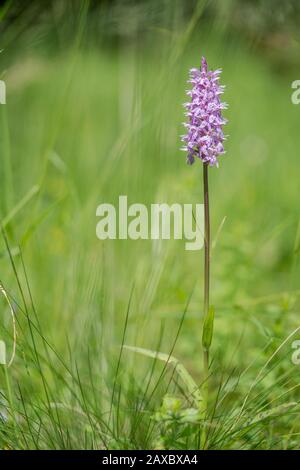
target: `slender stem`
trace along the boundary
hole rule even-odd
[[[205,224],[204,231],[204,246],[205,250],[204,265],[204,319],[206,318],[209,312],[210,275],[210,225],[209,202],[208,172],[208,164],[203,164],[203,176],[204,198],[204,220]],[[202,397],[203,398],[201,410],[202,419],[206,422],[209,394],[209,386],[208,382],[209,376],[209,350],[203,347],[203,374]],[[207,442],[207,435],[204,423],[201,435],[201,448],[206,450]]]
[[[204,196],[204,217],[205,221],[204,246],[205,250],[204,271],[204,316],[208,315],[209,307],[209,301],[210,279],[210,225],[209,202],[208,174],[208,165],[206,162],[203,166],[203,174]]]

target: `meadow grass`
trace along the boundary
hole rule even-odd
[[[149,27],[140,42],[133,36],[113,46],[106,36],[98,38],[89,29],[85,8],[81,11],[68,44],[45,25],[39,29],[14,35],[13,26],[6,31],[7,48],[1,56],[7,89],[7,104],[1,107],[0,168],[2,237],[0,249],[0,280],[14,308],[17,324],[17,356],[10,367],[1,366],[0,405],[0,440],[2,449],[97,449],[200,448],[200,433],[204,426],[208,449],[282,449],[299,447],[299,366],[291,364],[292,342],[299,337],[299,222],[298,183],[300,176],[298,153],[300,138],[298,130],[299,109],[290,102],[290,83],[296,78],[290,68],[279,73],[247,41],[207,24],[203,29],[197,26],[205,2],[201,2],[188,23],[178,19],[157,28]],[[199,419],[196,405],[203,380],[201,355],[203,272],[202,253],[184,250],[184,241],[119,240],[101,241],[96,238],[96,207],[103,202],[117,203],[120,194],[126,194],[130,203],[174,202],[191,203],[202,202],[202,166],[186,167],[184,154],[179,151],[184,98],[188,68],[198,64],[203,53],[213,67],[223,67],[222,81],[227,85],[226,95],[229,140],[219,169],[210,170],[212,233],[213,242],[211,300],[215,307],[215,325],[210,367],[210,404],[205,423]],[[13,335],[7,302],[2,298],[0,336],[6,343],[10,355]]]

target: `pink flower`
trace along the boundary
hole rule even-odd
[[[186,111],[185,115],[188,117],[188,123],[184,123],[188,133],[181,138],[185,145],[181,149],[187,152],[187,163],[192,164],[197,156],[205,163],[209,163],[210,167],[214,165],[218,166],[218,157],[225,153],[223,143],[225,139],[222,128],[228,122],[222,115],[222,110],[227,108],[227,104],[221,102],[219,97],[223,92],[224,86],[219,85],[219,76],[222,70],[208,71],[206,59],[202,57],[201,70],[194,68],[190,69],[190,78],[188,82],[192,84],[192,89],[187,91],[187,95],[191,97],[191,101],[184,104]]]

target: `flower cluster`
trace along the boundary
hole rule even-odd
[[[203,56],[201,66],[201,70],[194,68],[190,70],[190,78],[188,82],[192,84],[192,89],[187,91],[187,95],[191,97],[191,102],[185,103],[186,112],[185,115],[189,118],[189,122],[183,124],[187,129],[187,134],[181,137],[185,145],[181,148],[188,153],[186,162],[190,164],[194,163],[196,157],[200,158],[203,163],[207,163],[211,166],[215,165],[218,166],[218,156],[225,153],[223,143],[225,139],[222,128],[227,121],[222,115],[222,110],[227,108],[227,104],[220,101],[220,96],[223,92],[224,86],[219,85],[219,76],[222,70],[208,71],[207,62]]]

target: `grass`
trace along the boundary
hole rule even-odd
[[[290,449],[299,447],[299,394],[298,367],[291,362],[293,340],[299,338],[299,223],[298,188],[299,109],[290,102],[290,84],[295,78],[292,67],[278,72],[250,42],[226,30],[217,32],[213,23],[198,27],[202,2],[188,23],[179,20],[147,29],[141,40],[132,37],[117,44],[108,36],[95,37],[84,7],[65,47],[64,32],[52,32],[53,22],[14,35],[14,23],[6,29],[1,60],[8,93],[6,106],[1,105],[0,152],[0,202],[3,233],[0,249],[0,278],[15,311],[17,326],[17,356],[10,367],[0,366],[0,448],[19,449],[105,449],[198,448],[204,426],[208,449]],[[206,423],[198,417],[194,394],[203,382],[201,352],[203,288],[202,253],[184,251],[184,241],[99,241],[95,236],[97,206],[103,202],[117,203],[119,194],[127,194],[129,202],[202,202],[201,166],[186,167],[179,147],[188,68],[199,63],[201,53],[206,55],[212,67],[223,67],[222,82],[227,84],[225,99],[229,103],[227,155],[222,158],[220,169],[210,171],[212,238],[218,235],[212,254],[211,296],[215,309],[215,324],[210,367],[210,406]],[[13,335],[8,305],[2,298],[0,337],[11,352]],[[65,15],[62,24],[72,24]]]

